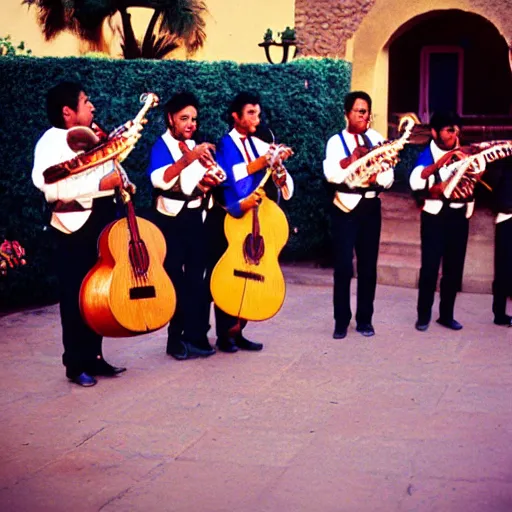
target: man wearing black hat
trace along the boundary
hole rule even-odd
[[[421,154],[410,176],[410,184],[413,191],[424,200],[421,215],[421,267],[420,271],[416,329],[425,332],[429,326],[440,265],[442,260],[442,276],[440,284],[440,315],[437,321],[440,325],[455,330],[460,330],[463,326],[454,319],[454,305],[457,292],[461,289],[465,256],[468,238],[469,221],[474,209],[474,198],[470,197],[460,200],[448,200],[442,195],[451,175],[446,167],[452,162],[463,159],[468,156],[461,151],[459,137],[461,122],[457,114],[446,112],[437,112],[432,115],[430,123],[432,139],[429,145]]]

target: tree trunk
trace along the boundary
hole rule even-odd
[[[135,36],[131,22],[131,15],[127,12],[126,8],[121,8],[123,9],[119,9],[121,16],[122,20],[124,37],[123,48],[123,52],[125,59],[135,59],[141,57],[141,51],[138,43]]]
[[[155,10],[149,23],[143,41],[141,54],[144,56],[152,55],[152,50],[155,41],[155,37],[153,33],[159,16],[161,12],[160,10]]]

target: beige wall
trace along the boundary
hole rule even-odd
[[[59,37],[52,43],[46,43],[42,34],[37,25],[36,18],[36,10],[32,8],[28,9],[26,5],[21,5],[21,0],[1,0],[0,11],[0,37],[4,37],[10,35],[13,43],[16,47],[23,40],[27,48],[32,49],[33,55],[40,56],[61,56],[78,55],[79,44],[77,39],[70,35],[66,34]]]
[[[374,127],[385,135],[387,131],[388,78],[388,48],[391,37],[399,28],[413,18],[432,10],[459,9],[483,16],[494,24],[507,41],[512,41],[512,0],[493,1],[489,0],[417,0],[413,2],[409,0],[376,0],[373,7],[364,19],[350,42],[353,52],[353,69],[352,88],[366,90],[372,97],[374,101]]]
[[[295,0],[206,0],[210,14],[207,18],[207,35],[206,46],[193,58],[204,60],[233,60],[237,62],[265,62],[264,50],[256,45],[263,40],[263,35],[268,27],[274,31],[275,36],[287,26],[294,27]],[[1,0],[0,13],[0,38],[10,34],[16,46],[22,39],[36,56],[64,56],[79,55],[84,49],[76,38],[69,34],[62,35],[50,43],[46,43],[36,22],[36,11],[21,5],[21,0]],[[133,10],[133,20],[136,33],[142,35],[150,14],[144,9]],[[111,31],[107,25],[104,32],[113,52],[117,53],[120,49],[111,36]]]

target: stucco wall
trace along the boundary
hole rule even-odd
[[[364,89],[372,95],[374,102],[374,127],[385,134],[387,130],[388,77],[388,46],[394,34],[413,22],[414,18],[434,10],[457,9],[481,15],[495,25],[498,30],[508,42],[512,42],[512,0],[325,0],[296,0],[296,27],[302,55],[325,56],[345,58],[353,62],[352,89]]]
[[[372,7],[376,0],[296,0],[296,17],[295,22],[301,54],[312,56],[345,58],[347,42],[354,34]]]
[[[206,29],[207,37],[205,47],[196,54],[195,59],[208,60],[233,60],[237,62],[266,62],[264,50],[258,47],[268,27],[274,31],[275,36],[287,26],[294,27],[295,0],[206,0],[209,11]],[[20,5],[22,0],[0,0],[0,38],[10,34],[15,44],[23,40],[36,56],[76,56],[85,50],[76,37],[69,34],[62,34],[50,43],[46,42],[36,21],[36,9]],[[136,34],[142,38],[150,13],[147,9],[133,9],[132,20]],[[119,45],[112,36],[111,28],[105,25],[104,30],[106,41],[114,54],[119,52]],[[176,57],[185,57],[182,53],[178,53]]]
[[[353,46],[353,65],[352,88],[366,90],[374,97],[374,127],[383,133],[387,133],[388,75],[388,55],[387,51],[392,35],[417,17],[434,10],[459,9],[481,15],[494,24],[507,41],[512,41],[512,0],[491,1],[485,0],[417,0],[413,2],[409,0],[376,0],[374,6],[363,20],[355,34],[351,42]]]

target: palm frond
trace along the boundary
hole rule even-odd
[[[97,42],[101,36],[101,27],[106,17],[114,13],[116,9],[114,0],[23,0],[21,3],[38,8],[38,21],[42,29],[46,40],[50,40],[64,30],[68,30],[89,41]]]
[[[164,59],[169,54],[180,46],[179,38],[172,34],[167,34],[163,35],[152,35],[146,43],[142,47],[142,53],[140,57],[150,59]]]
[[[51,40],[60,32],[69,28],[70,19],[72,19],[73,9],[69,7],[70,2],[64,2],[61,0],[23,0],[22,4],[26,4],[30,7],[33,6],[37,8],[38,22],[42,29],[46,40]]]
[[[162,38],[169,33],[174,35],[182,41],[188,53],[194,53],[203,46],[206,38],[204,17],[208,13],[204,0],[170,0],[162,2],[161,12],[162,13],[158,36]]]

